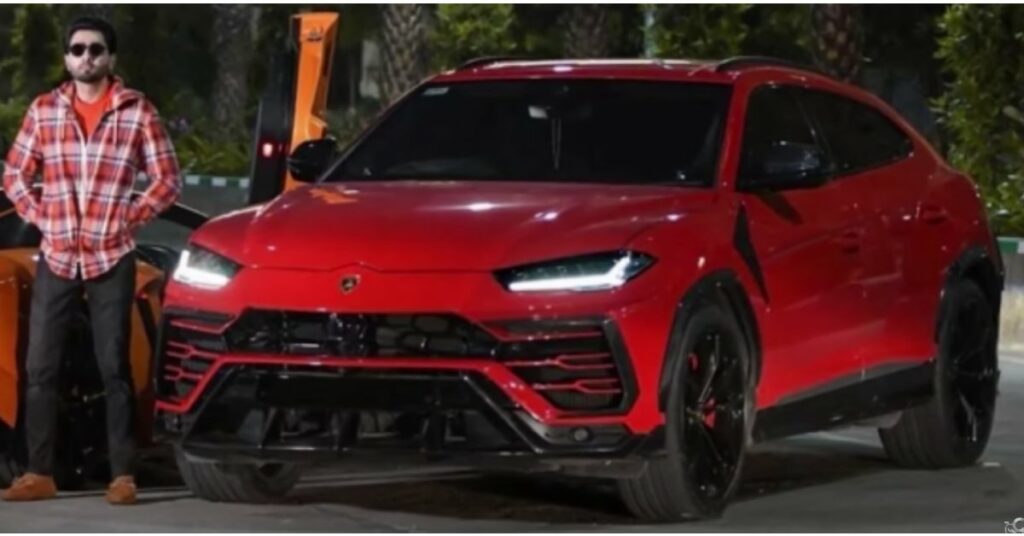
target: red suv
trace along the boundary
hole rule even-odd
[[[210,500],[265,501],[284,495],[296,482],[302,461],[360,454],[418,455],[495,469],[545,470],[616,479],[627,507],[641,518],[669,520],[715,516],[735,493],[748,447],[755,442],[852,423],[877,427],[886,450],[898,465],[937,468],[970,465],[982,454],[992,426],[998,376],[996,334],[1003,270],[977,189],[887,105],[860,89],[782,62],[742,58],[720,61],[479,61],[435,77],[413,90],[325,169],[314,164],[324,144],[310,141],[292,170],[310,182],[267,203],[215,218],[195,232],[167,288],[157,379],[159,424],[178,446],[180,471],[193,493]]]

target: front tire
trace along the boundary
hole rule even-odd
[[[619,480],[620,496],[630,511],[639,518],[651,521],[681,521],[719,516],[738,489],[752,422],[754,405],[751,369],[752,357],[742,330],[727,306],[709,291],[695,296],[693,307],[684,312],[687,318],[677,349],[671,359],[678,365],[666,372],[671,374],[666,411],[666,455],[650,459],[645,471],[637,478]]]
[[[270,503],[280,501],[295,485],[301,476],[301,467],[296,464],[286,464],[282,463],[266,464],[222,463],[189,458],[180,449],[176,449],[176,461],[182,479],[195,496],[205,500],[216,502],[249,503]]]
[[[928,403],[906,410],[893,428],[879,430],[880,438],[887,453],[893,461],[904,467],[936,469],[969,466],[977,461],[986,447],[993,423],[998,380],[997,353],[997,315],[980,287],[970,280],[959,280],[952,285],[944,297],[939,335],[939,350],[935,365],[934,396]]]

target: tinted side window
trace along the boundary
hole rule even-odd
[[[912,150],[912,141],[884,115],[868,106],[841,96],[821,91],[805,90],[800,93],[806,109],[817,121],[831,152],[832,159],[838,173],[847,173],[886,164],[907,156]]]
[[[764,156],[768,154],[771,148],[781,145],[816,145],[816,140],[812,129],[807,122],[794,93],[790,88],[779,86],[769,86],[756,89],[749,99],[746,116],[742,146],[740,170],[740,180],[748,184],[754,181],[762,175]]]

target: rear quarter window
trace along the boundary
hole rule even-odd
[[[848,174],[888,164],[908,157],[913,149],[913,143],[907,134],[879,111],[868,105],[830,92],[815,90],[803,90],[800,95],[805,107],[820,129],[836,168],[837,174]]]

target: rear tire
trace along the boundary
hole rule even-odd
[[[944,297],[940,310],[942,315],[939,334],[938,354],[935,365],[934,397],[926,404],[905,410],[895,426],[878,430],[884,448],[892,460],[903,467],[936,469],[969,466],[977,461],[986,447],[993,423],[998,380],[997,351],[997,316],[982,290],[971,280],[959,280],[952,285]]]
[[[20,468],[20,464],[17,464],[15,456],[15,438],[14,431],[7,426],[4,422],[0,422],[0,486],[7,487],[21,474]]]
[[[107,480],[110,476],[108,457],[105,392],[94,352],[88,312],[84,305],[76,312],[67,336],[59,375],[60,379],[53,466],[53,477],[60,490],[79,490],[90,479]],[[0,485],[7,485],[26,471],[29,464],[24,424],[12,428],[0,421]],[[26,404],[22,396],[18,402]],[[25,420],[22,411],[20,423]]]
[[[10,485],[23,471],[22,465],[17,461],[14,451],[13,433],[6,430],[0,430],[0,486],[6,487]],[[0,427],[5,427],[1,422]]]
[[[753,416],[754,405],[751,368],[752,357],[742,330],[727,306],[708,290],[696,296],[694,305],[683,313],[687,319],[675,354],[670,357],[679,365],[665,371],[672,374],[666,409],[666,455],[650,458],[644,472],[637,478],[619,480],[618,485],[620,494],[628,509],[639,518],[651,521],[674,521],[699,519],[719,516],[738,489]]]
[[[257,464],[223,463],[192,459],[176,448],[177,465],[182,479],[195,496],[205,500],[216,502],[249,503],[270,503],[280,501],[295,485],[301,476],[301,467],[296,464]]]
[[[57,443],[55,447],[53,477],[59,489],[69,491],[82,489],[88,478],[97,478],[106,479],[109,475],[109,467],[103,459],[107,456],[105,435],[99,444],[83,445],[78,443],[64,413],[59,414]],[[13,431],[4,429],[0,434],[0,486],[7,486],[27,471],[27,455],[21,430]],[[100,421],[99,426],[103,427],[104,421]]]

